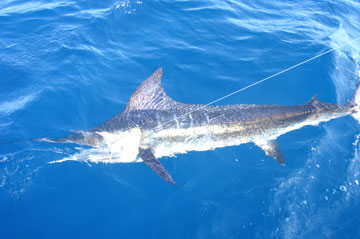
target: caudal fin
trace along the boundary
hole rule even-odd
[[[352,107],[354,111],[354,113],[352,113],[352,115],[360,124],[360,84],[359,84],[353,96],[349,102],[350,107]]]

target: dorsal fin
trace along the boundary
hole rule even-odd
[[[177,102],[171,98],[167,96],[161,84],[162,74],[162,68],[159,68],[149,77],[142,83],[132,95],[129,100],[124,112],[129,112],[133,110],[144,110],[148,109],[163,110],[174,108],[184,104],[182,104]]]

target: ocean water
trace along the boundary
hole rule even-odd
[[[308,126],[279,137],[278,142],[286,162],[286,167],[279,166],[252,143],[202,152],[192,152],[160,160],[179,185],[175,187],[163,181],[144,164],[108,164],[71,161],[49,164],[80,152],[79,147],[71,144],[53,144],[26,140],[40,137],[59,138],[67,135],[73,130],[84,130],[97,125],[124,109],[129,97],[141,82],[160,66],[164,68],[163,85],[169,96],[180,102],[206,104],[225,95],[331,49],[336,50],[221,101],[216,104],[272,104],[293,105],[306,103],[313,95],[318,94],[320,100],[332,103],[346,103],[360,81],[360,29],[360,4],[358,0],[324,1],[308,0],[304,1],[226,0],[190,1],[183,0],[161,1],[132,0],[126,1],[44,1],[2,0],[0,6],[0,238],[345,238],[360,238],[360,184],[359,123],[350,116],[337,119],[315,126]]]

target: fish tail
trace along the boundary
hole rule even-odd
[[[351,114],[353,118],[357,120],[359,123],[360,125],[360,84],[359,84],[348,104],[350,104],[349,105],[353,111],[353,113]]]

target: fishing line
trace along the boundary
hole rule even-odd
[[[207,107],[215,103],[225,99],[238,93],[257,85],[277,76],[304,64],[320,57],[343,47],[349,45],[354,42],[355,42],[360,39],[360,37],[357,38],[337,47],[331,49],[317,55],[301,62],[297,64],[283,70],[272,75],[255,82],[240,89],[230,93],[224,96],[214,100],[191,111],[179,116],[176,116],[176,118],[181,118],[188,115]],[[175,121],[175,118],[153,128],[155,129],[162,126],[174,121]]]
[[[168,121],[153,128],[154,129],[159,128],[165,126],[169,123],[177,120],[177,118],[181,118],[189,115],[193,113],[209,106],[213,104],[243,91],[257,85],[286,72],[304,64],[320,57],[350,44],[360,39],[360,37],[357,38],[344,44],[326,51],[292,66],[283,70],[272,75],[255,82],[240,89],[232,92],[224,96],[214,100],[191,111],[176,117],[176,119],[173,119]],[[35,138],[31,139],[19,140],[9,141],[7,142],[1,139],[0,140],[0,144],[9,144],[29,141],[31,142],[36,141],[40,141],[44,139],[42,138]]]

